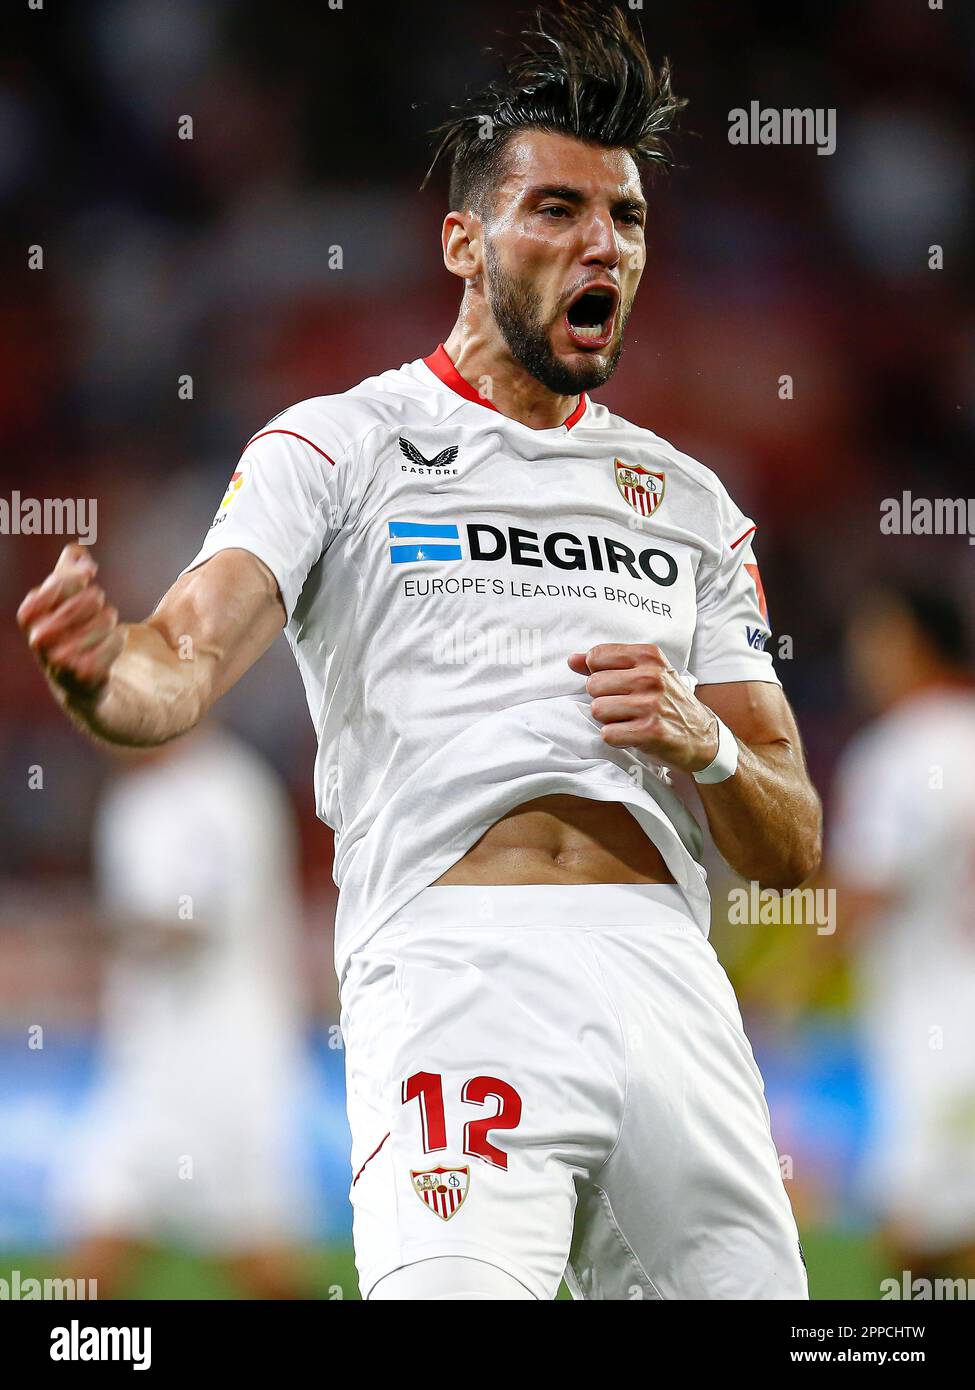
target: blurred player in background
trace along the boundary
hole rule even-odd
[[[249,1297],[299,1297],[304,1287],[298,1244],[306,1217],[303,1171],[295,1153],[294,1094],[302,1057],[296,976],[300,915],[293,820],[285,794],[273,771],[244,743],[214,723],[203,730],[140,756],[110,786],[98,811],[93,852],[98,896],[110,949],[102,1021],[101,1074],[61,1164],[54,1202],[76,1242],[70,1264],[98,1282],[99,1297],[114,1297],[129,1286],[141,1250],[150,1245],[180,1246],[214,1259]]]
[[[968,633],[957,605],[942,592],[889,583],[859,603],[847,634],[848,662],[855,688],[876,719],[850,745],[840,765],[830,829],[828,878],[837,887],[838,943],[854,952],[877,1123],[864,1172],[866,1197],[882,1218],[894,1267],[922,1278],[975,1276],[975,698]]]

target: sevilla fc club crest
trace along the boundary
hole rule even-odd
[[[665,475],[661,472],[652,471],[639,465],[629,465],[618,459],[614,459],[616,481],[620,493],[632,508],[641,516],[650,517],[662,502],[665,489]]]
[[[411,1170],[414,1190],[427,1207],[444,1220],[449,1220],[459,1209],[468,1194],[470,1179],[470,1168],[466,1166],[461,1168],[450,1168],[438,1167],[432,1170]]]

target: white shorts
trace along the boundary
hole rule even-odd
[[[429,887],[352,956],[341,993],[353,1170],[354,1236],[362,1297],[396,1268],[443,1255],[485,1260],[515,1277],[538,1299],[554,1299],[564,1274],[574,1298],[600,1299],[806,1299],[808,1293],[796,1226],[781,1178],[762,1085],[730,982],[675,885]]]

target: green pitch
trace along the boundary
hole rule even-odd
[[[815,1299],[877,1300],[883,1271],[870,1239],[830,1229],[804,1231],[803,1242],[809,1273],[811,1297]],[[241,1297],[240,1291],[217,1269],[194,1255],[163,1250],[147,1255],[125,1296],[138,1299],[195,1300],[233,1299]],[[308,1296],[328,1301],[358,1300],[357,1278],[351,1248],[338,1246],[314,1250],[308,1255]],[[57,1259],[9,1251],[0,1253],[0,1273],[17,1268],[23,1277],[53,1277],[70,1272],[58,1267]],[[559,1298],[569,1298],[563,1284]]]

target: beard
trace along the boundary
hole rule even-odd
[[[510,275],[501,265],[492,241],[487,240],[485,249],[488,300],[493,316],[514,359],[532,376],[553,393],[561,395],[575,395],[601,387],[614,373],[622,352],[624,331],[630,308],[620,303],[617,310],[617,335],[608,357],[599,362],[596,355],[574,367],[556,355],[550,344],[549,329],[542,317],[540,297],[530,281]]]

